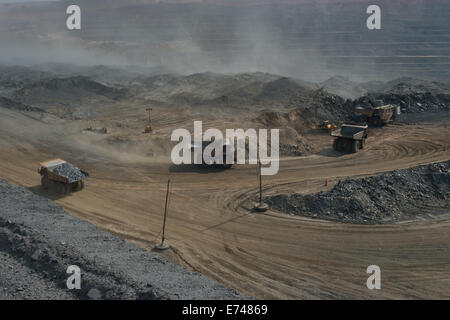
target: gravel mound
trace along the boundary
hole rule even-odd
[[[199,273],[191,272],[171,263],[162,256],[145,250],[107,233],[100,231],[89,223],[76,218],[68,214],[58,205],[45,198],[39,197],[28,190],[10,184],[0,178],[0,255],[3,264],[0,270],[0,297],[20,299],[30,297],[51,298],[100,299],[237,299],[244,298],[241,294]],[[68,290],[66,286],[67,277],[71,276],[65,272],[70,265],[77,265],[81,270],[81,290]],[[51,291],[39,293],[42,288],[50,288]],[[20,284],[28,281],[25,286]]]
[[[306,119],[311,124],[318,121],[329,120],[336,122],[348,120],[354,111],[354,107],[352,101],[348,99],[345,99],[338,95],[332,94],[322,88],[320,89],[311,91],[307,93],[300,92],[290,100],[289,106],[308,113],[309,115]]]
[[[304,132],[310,129],[309,123],[306,119],[310,116],[309,110],[301,110],[295,109],[287,112],[263,110],[255,120],[259,124],[263,125],[263,128],[274,129],[279,129],[280,137],[280,156],[301,156],[309,154],[312,152],[312,147],[303,135]]]
[[[30,106],[8,98],[0,96],[0,107],[6,108],[8,109],[21,111],[36,112],[45,112],[44,110],[36,107]]]
[[[77,298],[72,293],[67,290],[63,290],[58,287],[58,283],[54,283],[51,279],[46,278],[43,274],[38,273],[17,258],[6,252],[0,250],[0,261],[2,262],[0,265],[0,300],[20,300],[24,299],[29,300],[72,300]]]
[[[126,89],[113,87],[94,81],[87,77],[81,76],[76,76],[65,78],[55,78],[45,79],[28,84],[15,91],[12,98],[25,104],[35,105],[37,104],[43,107],[58,106],[61,108],[72,104],[76,107],[81,102],[86,103],[101,102],[112,103],[118,101],[127,97],[128,92]]]
[[[367,94],[367,90],[365,89],[363,84],[359,84],[345,77],[341,76],[334,76],[319,84],[320,86],[328,92],[338,95],[344,98],[351,99],[359,97]]]
[[[448,213],[450,189],[450,176],[449,169],[450,161],[438,163],[401,170],[397,170],[376,176],[359,179],[347,179],[339,182],[329,191],[311,195],[294,194],[290,195],[283,194],[270,197],[265,200],[274,210],[295,215],[347,223],[368,224],[379,224],[419,218],[423,212],[434,213],[433,208],[442,213],[442,207]]]
[[[388,93],[383,93],[371,94],[359,98],[353,102],[354,107],[366,107],[389,104],[397,105],[401,107],[402,113],[412,113],[435,112],[450,111],[450,95],[444,94],[436,94],[429,92],[419,92],[397,93],[390,92]]]

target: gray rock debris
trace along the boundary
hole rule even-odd
[[[168,261],[165,257],[147,251],[110,234],[100,231],[91,224],[69,215],[58,205],[23,188],[15,186],[0,178],[0,256],[5,256],[5,263],[11,262],[12,270],[5,264],[0,269],[0,283],[6,283],[8,287],[4,296],[0,291],[0,297],[16,299],[27,298],[44,298],[54,299],[58,298],[97,299],[241,299],[246,297],[201,274],[189,271]],[[67,290],[66,281],[70,275],[65,272],[70,265],[77,265],[81,270],[81,290]],[[26,286],[22,280],[22,275],[14,272],[18,264],[28,276]],[[39,292],[42,287],[51,287],[51,292]]]
[[[49,169],[53,172],[68,179],[70,184],[71,183],[84,179],[88,177],[87,173],[84,172],[75,166],[69,163],[65,162],[65,163],[60,164]]]
[[[340,222],[364,224],[379,224],[414,219],[420,217],[420,213],[449,213],[450,178],[449,167],[449,161],[401,170],[396,170],[376,176],[359,179],[347,179],[339,182],[329,191],[311,195],[294,194],[290,195],[283,194],[269,197],[265,200],[274,210],[295,215]]]

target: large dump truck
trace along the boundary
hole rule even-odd
[[[89,175],[88,173],[65,161],[61,159],[54,159],[40,163],[40,167],[37,172],[41,175],[41,185],[46,190],[51,190],[57,193],[66,194],[75,191],[81,191],[84,187],[84,181]]]
[[[395,121],[397,113],[397,107],[390,105],[386,105],[382,106],[368,108],[357,107],[355,111],[360,117],[359,121],[374,125],[375,126],[380,126],[385,125],[394,121]]]
[[[333,149],[337,151],[346,151],[356,153],[359,149],[363,149],[365,145],[365,141],[368,135],[368,128],[367,124],[355,123],[345,123],[338,129],[331,132],[331,136],[335,138],[333,142]]]
[[[192,159],[194,164],[195,162],[195,149],[197,146],[199,150],[201,148],[202,161],[202,165],[209,166],[219,166],[223,168],[228,169],[232,167],[232,164],[230,164],[226,163],[227,155],[227,146],[228,142],[223,143],[223,153],[222,164],[216,163],[205,163],[203,156],[204,151],[207,146],[213,142],[210,141],[203,141],[198,145],[198,147],[196,143],[190,145],[190,148],[193,159]],[[237,155],[235,151],[234,154],[234,161],[236,162]],[[213,150],[212,154],[213,158],[215,156]]]

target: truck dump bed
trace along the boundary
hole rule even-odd
[[[364,137],[365,131],[368,127],[367,125],[353,124],[343,124],[341,128],[336,130],[332,131],[331,136],[335,137],[339,137],[351,139],[356,140],[360,140]]]

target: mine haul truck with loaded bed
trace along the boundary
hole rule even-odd
[[[359,114],[359,120],[357,121],[364,122],[377,126],[381,126],[395,121],[398,111],[396,107],[391,105],[386,105],[382,106],[369,108],[365,108],[359,107],[355,109],[355,113]]]
[[[38,172],[41,176],[41,184],[44,190],[50,190],[56,193],[63,194],[67,194],[74,191],[81,191],[84,187],[84,181],[89,175],[88,173],[65,161],[61,159],[55,159],[47,161],[41,163]]]
[[[223,159],[221,164],[213,162],[214,163],[206,163],[203,158],[203,154],[207,146],[213,142],[210,141],[201,141],[200,143],[194,142],[196,143],[190,144],[189,149],[191,150],[192,162],[193,163],[195,163],[195,159],[196,155],[195,153],[195,149],[201,150],[201,152],[200,156],[202,157],[201,161],[201,165],[206,166],[213,166],[220,167],[224,169],[228,169],[232,167],[232,164],[226,162],[227,158],[227,146],[230,142],[228,141],[222,142],[223,148],[222,146],[223,154],[222,159]],[[237,154],[235,150],[233,158],[234,162],[238,161],[237,160]],[[213,151],[211,155],[213,157],[215,156],[214,151]]]
[[[355,123],[345,123],[338,129],[331,132],[331,136],[335,138],[333,142],[333,149],[337,151],[347,151],[355,153],[360,149],[364,149],[365,141],[368,135],[368,128],[367,124]]]

